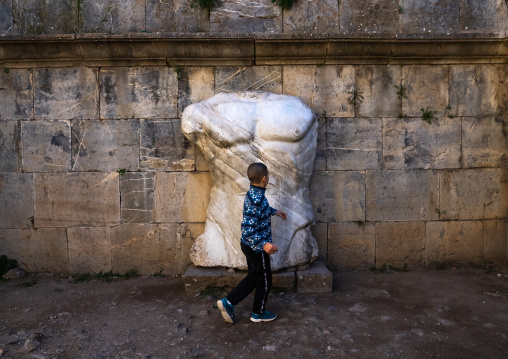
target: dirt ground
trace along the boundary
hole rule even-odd
[[[334,291],[326,294],[273,293],[266,307],[280,316],[271,323],[253,323],[249,321],[251,297],[238,305],[235,325],[225,323],[215,305],[222,292],[187,296],[181,278],[142,277],[111,282],[93,281],[78,284],[67,278],[44,274],[33,274],[19,280],[0,283],[0,357],[5,358],[226,358],[420,358],[508,358],[508,268],[497,269],[488,274],[483,269],[459,268],[440,271],[421,269],[399,272],[376,274],[369,271],[334,271]]]

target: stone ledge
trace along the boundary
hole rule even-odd
[[[433,38],[376,38],[346,37],[271,36],[236,34],[226,36],[222,34],[212,36],[201,34],[194,36],[187,34],[139,34],[111,35],[83,34],[78,36],[72,35],[11,36],[0,37],[0,66],[7,68],[61,67],[90,66],[173,66],[177,65],[198,66],[234,66],[312,64],[378,64],[401,63],[407,64],[422,63],[508,63],[508,38],[465,36],[450,38],[439,37]]]
[[[236,271],[236,273],[230,273],[224,269],[218,268],[207,268],[190,265],[182,277],[185,285],[186,292],[190,294],[194,294],[204,290],[208,287],[229,288],[233,288],[246,276],[247,272],[245,271]],[[290,292],[294,291],[295,281],[295,271],[288,271],[286,272],[274,272],[273,274],[272,287],[280,288]]]
[[[319,261],[314,261],[311,265],[309,269],[297,271],[297,293],[327,293],[332,292],[332,288],[333,276],[332,274],[325,265],[325,264]]]
[[[236,271],[236,273],[230,273],[223,269],[217,268],[209,268],[197,267],[191,264],[182,277],[185,285],[185,289],[188,294],[195,294],[206,289],[207,287],[230,288],[234,288],[246,275],[246,271]],[[298,292],[303,293],[332,292],[332,274],[322,262],[317,261],[312,263],[310,269],[297,271],[298,281]],[[295,288],[296,277],[295,276],[295,271],[290,271],[282,272],[273,272],[273,279],[272,288],[279,288],[289,292],[293,292]]]

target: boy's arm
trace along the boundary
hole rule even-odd
[[[279,210],[275,210],[277,211],[273,214],[283,219],[284,221],[287,217],[287,214],[284,212]]]
[[[273,254],[278,251],[278,247],[274,244],[267,242],[263,247],[263,249],[266,253],[271,254]]]

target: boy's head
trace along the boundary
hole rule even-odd
[[[247,174],[247,175],[251,183],[255,185],[260,185],[264,187],[268,184],[268,170],[266,165],[262,163],[253,163],[248,167]]]

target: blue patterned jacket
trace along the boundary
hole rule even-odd
[[[242,236],[241,239],[241,243],[251,248],[256,252],[262,252],[263,248],[266,243],[272,243],[271,228],[271,216],[275,214],[277,210],[269,206],[268,200],[266,199],[265,194],[266,189],[251,184],[250,188],[245,197],[243,211],[243,219],[241,225]]]

